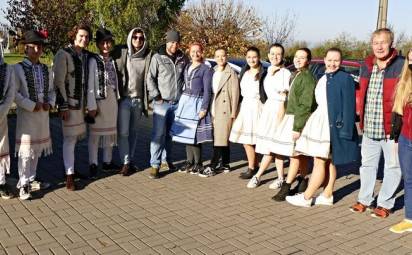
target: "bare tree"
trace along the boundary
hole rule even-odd
[[[276,43],[285,44],[292,41],[296,27],[297,15],[292,12],[288,11],[282,16],[278,15],[278,13],[274,13],[271,17],[266,18],[263,24],[263,34],[265,41],[269,44]]]
[[[186,46],[191,42],[196,41],[202,42],[206,46],[206,55],[211,55],[216,47],[224,47],[228,49],[229,54],[236,55],[243,54],[249,45],[262,37],[262,23],[254,8],[243,4],[242,2],[235,2],[232,0],[203,0],[190,5],[186,8],[178,18],[176,28],[180,30],[183,36],[183,45]]]

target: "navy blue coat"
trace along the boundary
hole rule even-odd
[[[355,104],[355,84],[351,75],[341,70],[335,72],[326,74],[327,78],[327,96],[328,114],[330,129],[330,133],[332,157],[332,161],[334,165],[338,165],[350,163],[359,159],[360,153],[358,142],[359,138],[355,124],[356,105]]]

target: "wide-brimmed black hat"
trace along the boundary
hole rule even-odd
[[[114,41],[114,37],[112,33],[108,30],[105,28],[101,27],[96,31],[96,35],[95,39],[96,43],[98,43],[102,41]]]
[[[23,36],[23,43],[26,44],[31,44],[29,43],[37,44],[41,44],[43,45],[48,43],[47,38],[41,33],[37,31],[31,30],[27,31],[26,31]]]

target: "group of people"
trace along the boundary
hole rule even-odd
[[[85,50],[93,37],[90,27],[80,23],[69,32],[70,44],[55,54],[52,71],[39,61],[47,41],[40,32],[26,31],[24,38],[25,59],[12,67],[0,61],[0,197],[10,198],[5,176],[10,168],[7,123],[7,114],[12,102],[17,103],[16,153],[18,160],[19,180],[17,186],[21,200],[30,199],[33,188],[47,188],[47,183],[35,181],[38,157],[52,153],[49,123],[49,110],[56,105],[62,121],[63,137],[63,158],[66,175],[66,188],[75,191],[75,144],[85,136],[88,125],[89,170],[91,178],[98,174],[98,149],[103,148],[102,171],[118,169],[120,174],[127,176],[136,169],[133,159],[136,143],[137,126],[142,115],[147,115],[149,102],[153,102],[153,124],[150,148],[150,178],[157,179],[163,170],[175,170],[171,157],[172,141],[186,144],[186,161],[177,171],[207,177],[214,176],[218,171],[230,172],[230,142],[243,144],[248,163],[247,169],[239,175],[241,179],[248,179],[247,188],[255,188],[260,185],[261,177],[274,159],[278,177],[268,187],[279,191],[271,198],[276,201],[286,201],[295,206],[332,205],[337,166],[355,162],[362,155],[360,174],[361,186],[357,202],[349,209],[360,214],[370,209],[372,217],[387,218],[394,205],[395,197],[403,172],[405,192],[405,220],[389,229],[397,234],[412,230],[412,51],[408,52],[407,61],[392,47],[394,36],[390,29],[378,29],[371,36],[372,55],[365,59],[360,70],[359,89],[355,92],[356,85],[352,76],[341,69],[342,53],[337,47],[328,49],[324,58],[325,74],[317,81],[308,68],[312,57],[309,48],[300,48],[295,53],[293,61],[296,71],[292,73],[284,66],[285,48],[280,44],[270,45],[268,56],[271,65],[266,69],[262,66],[260,51],[255,47],[248,47],[246,54],[246,63],[239,75],[229,66],[226,48],[217,48],[213,54],[217,65],[213,68],[204,63],[204,46],[197,42],[191,43],[188,49],[189,58],[180,48],[180,34],[172,29],[166,33],[166,42],[155,52],[151,51],[142,28],[134,28],[129,32],[126,45],[114,45],[114,36],[105,28],[99,28],[94,36],[99,53],[93,53]],[[374,208],[374,189],[382,151],[384,159],[384,179]],[[203,166],[202,144],[206,142],[213,142],[213,156],[208,167]],[[116,166],[112,160],[112,147],[118,145],[122,166]],[[359,137],[355,123],[356,115],[360,115],[360,127],[363,132],[361,147],[359,154]],[[307,178],[310,158],[314,158],[311,176]],[[284,162],[289,158],[289,170],[285,177]],[[318,197],[313,197],[321,186],[324,190]],[[257,154],[263,155],[259,164]],[[292,185],[296,180],[297,184],[293,190]]]

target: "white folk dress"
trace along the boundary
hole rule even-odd
[[[289,114],[285,114],[282,120],[277,127],[275,132],[274,139],[274,145],[270,148],[271,152],[276,154],[290,157],[296,155],[295,150],[295,143],[293,139],[293,133],[294,115]],[[296,79],[300,74],[297,74],[291,83],[290,90],[294,89],[293,88],[293,84]]]
[[[2,64],[0,67],[1,68],[0,79],[2,83],[0,86],[0,93],[2,93],[0,101],[0,171],[2,171],[1,175],[5,173],[9,173],[10,169],[10,158],[8,132],[8,124],[7,116],[11,105],[14,100],[15,92],[15,82],[13,68],[8,65]]]
[[[28,85],[23,68],[21,64],[15,64],[15,69],[16,85],[17,89],[16,96],[17,112],[15,153],[21,158],[29,158],[33,159],[42,155],[46,156],[52,153],[52,144],[49,125],[49,111],[40,110],[36,112],[32,112],[37,102],[32,101],[30,98]],[[53,76],[51,71],[49,71],[48,102],[53,107],[55,103],[55,90],[53,84]],[[45,88],[43,85],[43,88],[36,87],[36,93],[38,98],[38,102],[44,102]],[[32,63],[26,58],[22,63],[31,67]]]
[[[281,120],[278,120],[277,116],[280,106],[285,103],[286,97],[282,93],[289,90],[289,82],[291,74],[290,71],[285,68],[281,68],[280,70],[276,71],[274,75],[272,75],[272,66],[268,68],[268,73],[264,81],[264,86],[265,92],[268,97],[263,107],[261,115],[259,121],[257,133],[256,152],[262,154],[270,154],[270,148],[276,145],[274,143],[274,138],[276,130],[278,125]]]
[[[314,157],[326,158],[330,158],[330,130],[328,117],[327,98],[326,91],[327,79],[325,74],[318,82],[315,91],[315,98],[318,105],[316,109],[311,115],[305,125],[300,137],[296,142],[295,150],[306,155]]]
[[[241,94],[243,98],[241,104],[239,113],[233,124],[229,139],[229,141],[236,143],[254,145],[256,144],[257,131],[259,118],[262,110],[262,104],[260,100],[259,89],[259,80],[255,80],[255,75],[251,74],[248,70],[243,76],[240,84]]]

